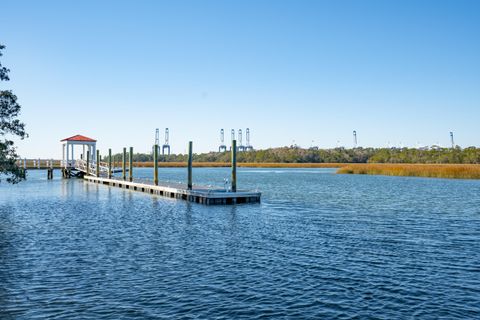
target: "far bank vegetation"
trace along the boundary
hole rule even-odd
[[[362,174],[440,178],[475,179],[480,179],[480,149],[473,147],[463,149],[459,148],[433,148],[426,150],[407,148],[364,148],[346,149],[342,148],[328,149],[304,149],[296,147],[285,147],[262,150],[257,150],[237,153],[237,166],[242,167],[275,168],[339,168],[337,172],[345,174]],[[230,152],[211,152],[200,154],[194,154],[194,167],[230,167]],[[186,167],[187,154],[176,154],[167,156],[160,156],[159,167]],[[134,165],[140,167],[153,167],[152,154],[134,154]],[[117,153],[113,158],[117,163],[121,161],[122,155]]]
[[[242,163],[255,164],[277,164],[304,164],[324,164],[328,167],[328,164],[371,163],[447,164],[480,164],[480,148],[471,147],[462,149],[458,147],[453,149],[449,148],[437,148],[425,150],[410,148],[361,148],[347,149],[343,148],[325,149],[305,149],[297,147],[284,147],[280,148],[275,148],[237,153],[237,162],[241,165]],[[194,154],[194,162],[201,163],[208,163],[208,166],[215,166],[215,163],[219,163],[218,167],[230,163],[230,152],[211,152],[207,153]],[[182,163],[187,161],[187,154],[171,154],[173,155],[159,157],[161,162]],[[153,156],[149,154],[136,153],[132,159],[139,164],[144,162],[147,167],[153,160]],[[118,153],[114,155],[114,161],[121,161],[122,155]],[[107,159],[104,155],[103,159]]]
[[[399,176],[424,177],[433,178],[466,179],[480,179],[480,164],[349,164],[340,168],[336,173],[345,174],[365,174],[376,175]]]

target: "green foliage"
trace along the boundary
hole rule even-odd
[[[17,98],[10,90],[1,90],[0,93],[0,177],[5,176],[7,177],[6,181],[10,183],[16,183],[23,179],[22,171],[16,164],[16,160],[18,157],[13,141],[8,138],[8,136],[16,136],[22,139],[27,137],[24,124],[17,118],[22,107],[17,102]],[[0,64],[0,81],[9,81],[8,73],[10,70],[4,67]],[[0,44],[0,57],[5,46]]]
[[[458,147],[454,149],[442,148],[435,148],[427,150],[408,148],[361,148],[347,149],[343,148],[327,149],[304,149],[297,147],[284,147],[244,152],[237,152],[237,162],[242,163],[368,163],[414,163],[437,164],[480,164],[480,149],[473,147],[462,149]],[[212,152],[200,154],[194,154],[194,162],[230,162],[230,152]],[[168,156],[159,155],[159,161],[166,162],[187,162],[187,155],[181,154],[173,154]],[[135,162],[152,162],[154,157],[150,154],[144,154],[136,153],[133,158]],[[118,162],[122,161],[122,154],[114,154],[114,160]]]
[[[368,162],[373,163],[408,163],[431,164],[480,164],[480,149],[473,147],[462,149],[459,146],[453,149],[447,148],[417,149],[404,148],[400,149],[395,148],[389,149],[379,149],[373,156],[368,159]]]
[[[1,61],[0,64],[0,81],[7,81],[9,80],[8,73],[10,70],[5,67],[2,66]],[[0,57],[3,56],[2,51],[5,47],[4,45],[0,44]]]

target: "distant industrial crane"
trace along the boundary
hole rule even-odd
[[[157,146],[157,152],[160,153],[159,136],[159,130],[160,129],[156,128],[155,135],[155,141],[153,146],[152,147],[152,156],[154,153],[155,146]]]
[[[220,139],[221,143],[219,147],[219,152],[225,152],[227,149],[226,145],[224,143],[224,129],[221,129],[220,132]]]
[[[170,151],[169,138],[169,128],[166,128],[165,131],[165,142],[162,147],[162,155],[165,155],[165,149],[167,149],[168,155],[170,155]]]
[[[242,129],[239,129],[238,132],[238,143],[237,150],[240,151],[245,151],[245,147],[243,145],[242,138],[243,140],[242,135]]]
[[[246,146],[244,148],[245,151],[249,151],[253,150],[253,146],[250,143],[250,129],[248,128],[246,128]]]
[[[233,140],[235,140],[235,130],[233,129],[231,129],[231,143],[232,143],[230,147],[230,151],[232,148]]]

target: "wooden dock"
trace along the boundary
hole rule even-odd
[[[108,162],[101,162],[100,152],[96,147],[96,140],[81,135],[77,135],[66,139],[61,140],[63,146],[62,169],[63,178],[77,177],[82,178],[87,182],[105,185],[177,199],[207,205],[229,205],[247,203],[260,203],[261,193],[257,191],[237,190],[236,160],[236,140],[232,140],[231,159],[231,181],[229,186],[224,188],[214,188],[203,186],[193,185],[193,142],[189,140],[188,149],[187,174],[187,184],[168,182],[161,182],[158,178],[158,144],[153,145],[153,161],[154,165],[153,180],[139,179],[133,177],[133,147],[129,147],[127,167],[127,147],[123,148],[121,170],[116,168],[112,158],[112,150],[108,149]],[[74,160],[74,145],[83,145],[83,154],[81,159]],[[122,172],[122,177],[114,177],[114,172]],[[53,168],[48,174],[48,179],[53,178]]]
[[[132,181],[124,180],[120,178],[108,178],[84,175],[84,180],[93,183],[100,184],[151,194],[203,204],[208,205],[228,205],[246,203],[259,203],[261,198],[261,192],[239,190],[232,192],[219,188],[212,188],[194,185],[190,191],[187,184],[160,182],[156,186],[152,181],[135,179]]]

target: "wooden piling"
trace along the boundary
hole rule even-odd
[[[154,184],[157,185],[158,185],[158,151],[159,147],[156,143],[154,146],[153,160],[154,164]]]
[[[24,168],[20,168],[20,178],[25,179],[26,179],[26,169]]]
[[[129,152],[129,181],[133,181],[133,147],[130,147]]]
[[[91,151],[87,150],[87,154],[86,167],[87,167],[86,170],[86,175],[88,176],[90,173],[90,152]]]
[[[99,177],[100,177],[100,163],[101,159],[100,156],[100,152],[97,148],[96,153],[96,176]]]
[[[111,178],[112,176],[112,152],[110,147],[109,149],[109,154],[108,171],[108,178]]]
[[[188,179],[187,188],[188,190],[192,190],[192,170],[193,156],[192,152],[193,146],[193,142],[191,141],[189,141],[188,150]]]
[[[237,152],[236,140],[232,140],[231,157],[231,168],[232,172],[231,173],[231,190],[232,192],[236,192],[237,188],[237,184],[236,167],[236,150]]]
[[[126,180],[126,147],[123,148],[122,166],[122,176],[123,180]]]

